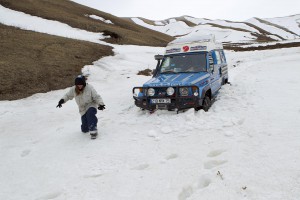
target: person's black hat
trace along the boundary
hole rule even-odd
[[[86,86],[86,84],[85,77],[81,75],[80,75],[76,77],[75,81],[75,85],[81,85]]]

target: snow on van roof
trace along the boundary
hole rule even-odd
[[[178,38],[170,42],[169,45],[171,44],[186,43],[191,43],[198,42],[196,43],[205,42],[211,42],[215,43],[216,42],[215,39],[215,35],[212,34],[208,35],[203,35],[195,34],[196,33],[192,34]]]
[[[215,36],[213,35],[204,35],[200,36],[195,34],[193,35],[197,37],[183,37],[175,40],[169,43],[166,48],[165,54],[187,53],[192,52],[198,52],[209,51],[217,49],[223,49],[223,45],[222,44],[215,41]]]

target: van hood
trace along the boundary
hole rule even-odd
[[[160,87],[179,86],[189,86],[194,85],[205,79],[209,77],[209,74],[206,72],[200,72],[198,73],[188,73],[168,74],[159,74],[158,76],[154,77],[148,81],[142,86],[144,87]]]

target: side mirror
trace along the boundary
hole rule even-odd
[[[158,55],[160,54],[154,56],[155,60],[157,60],[157,63],[155,71],[154,69],[153,72],[153,76],[154,78],[159,70],[158,69],[160,67],[160,63],[163,58],[163,55]]]
[[[158,61],[163,59],[163,55],[158,55],[160,54],[154,56],[155,60],[159,60]]]

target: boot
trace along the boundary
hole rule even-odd
[[[93,130],[95,131],[90,131],[91,139],[96,139],[98,134],[97,131],[98,130]]]

